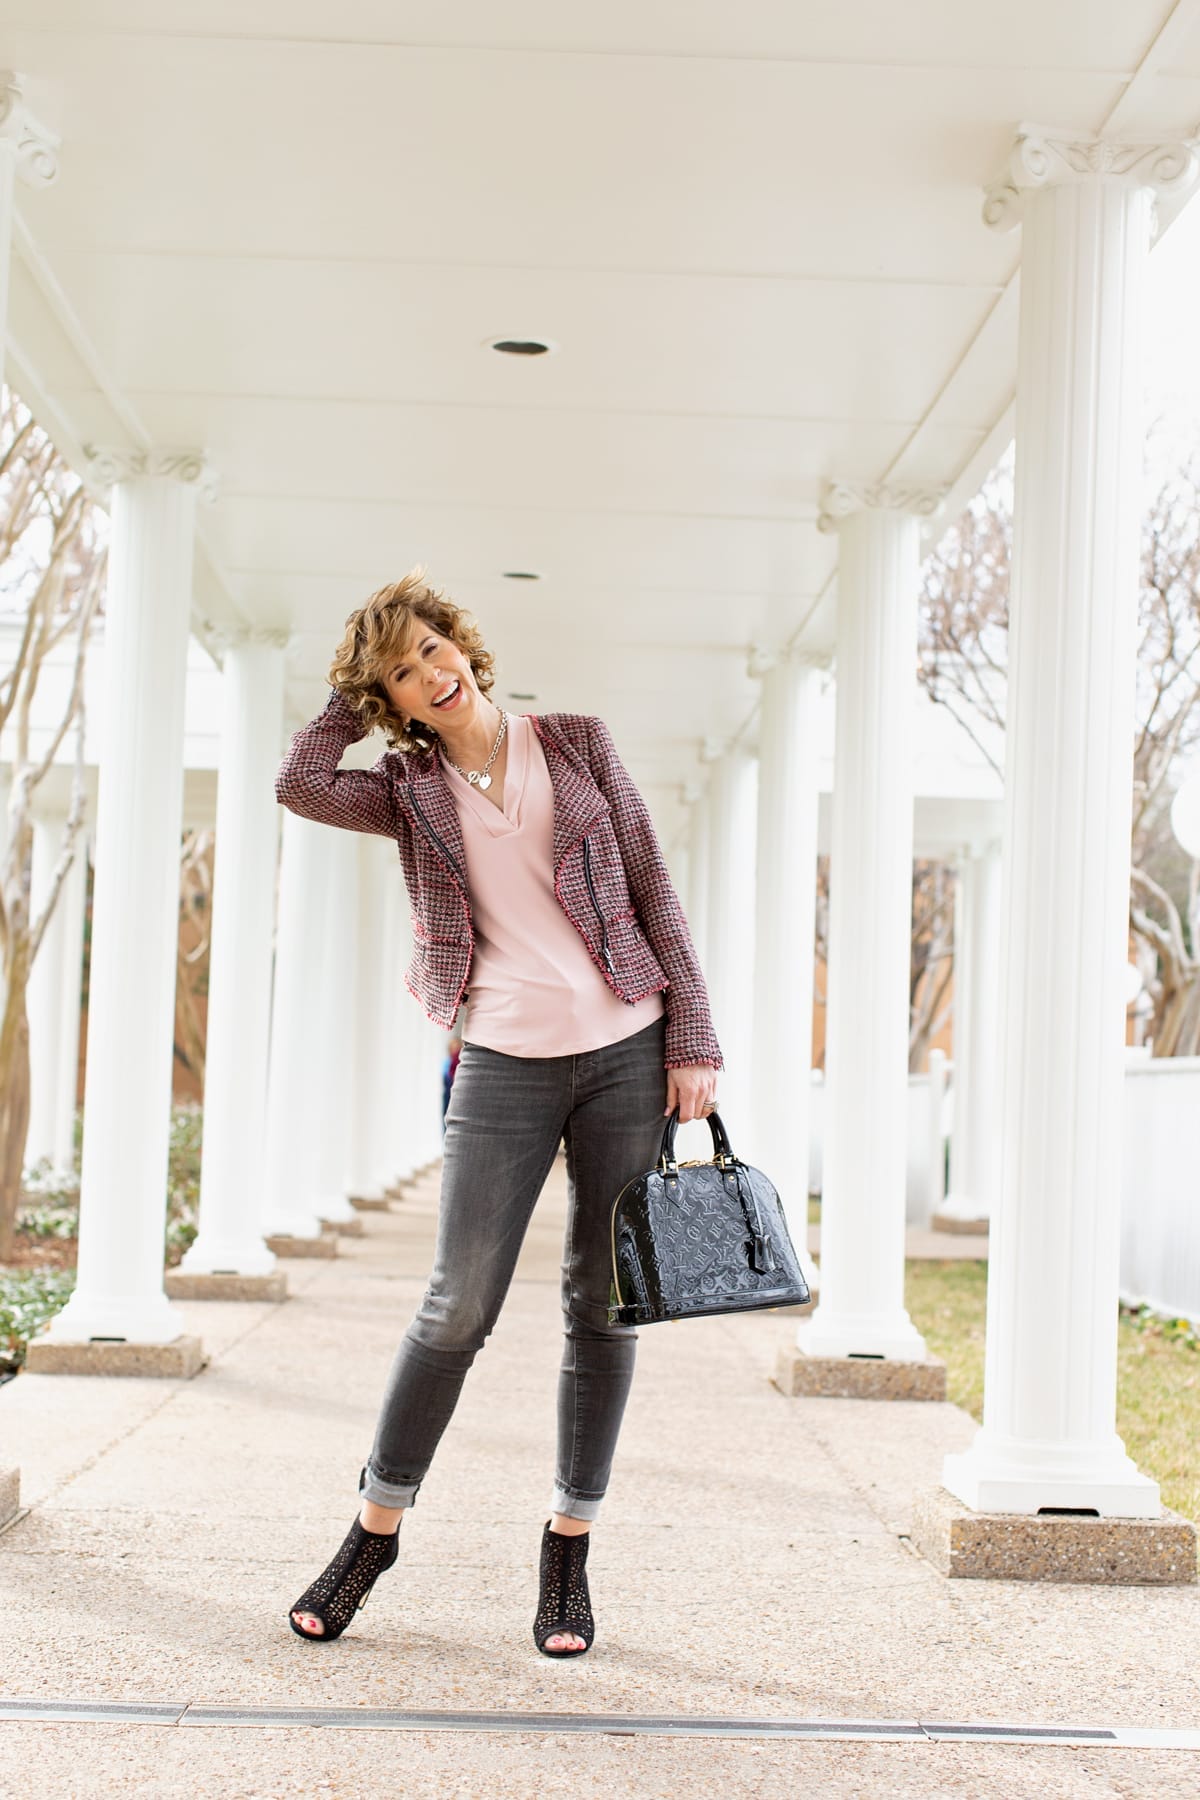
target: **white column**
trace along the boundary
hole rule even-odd
[[[411,953],[408,899],[402,871],[397,857],[384,892],[383,953],[388,982],[381,1021],[381,1052],[379,1094],[381,1163],[379,1179],[384,1186],[392,1185],[410,1175],[415,1164],[408,1132],[406,1086],[417,1004],[405,986],[404,975]]]
[[[818,811],[815,717],[819,694],[818,669],[798,657],[758,657],[751,660],[751,673],[763,680],[760,712],[752,1075],[754,1156],[779,1189],[794,1245],[812,1284],[816,1279],[806,1256]]]
[[[249,630],[224,636],[220,754],[218,781],[204,1097],[204,1135],[197,1237],[181,1261],[185,1273],[266,1274],[275,1267],[275,1257],[263,1242],[260,1221],[273,932],[280,814],[272,787],[283,735],[285,633]]]
[[[990,1219],[994,1204],[1000,1153],[998,1097],[1000,902],[1000,844],[995,843],[963,855],[957,865],[953,1016],[953,1122],[950,1163],[950,1189],[940,1211],[951,1218],[965,1221]]]
[[[78,1342],[98,1338],[167,1343],[183,1333],[183,1318],[163,1292],[167,1160],[171,1097],[181,824],[184,696],[191,596],[196,485],[206,475],[200,457],[174,452],[111,452],[97,457],[97,465],[114,480],[107,600],[89,1011],[89,1041],[82,1162],[78,1279],[73,1297],[49,1327],[50,1342]]]
[[[62,885],[32,967],[27,996],[30,1037],[31,1108],[25,1160],[28,1165],[47,1159],[55,1175],[69,1175],[74,1170],[74,1119],[77,1082],[87,858],[86,835],[82,832],[76,837],[74,858]],[[35,818],[31,889],[31,918],[36,919],[44,906],[51,877],[61,852],[66,820]]]
[[[687,896],[690,882],[690,857],[688,842],[684,839],[675,842],[665,856],[670,879],[686,915]]]
[[[386,1144],[385,1083],[389,1066],[388,1024],[395,1009],[411,1000],[397,988],[387,929],[387,877],[398,873],[395,845],[373,834],[360,834],[357,839],[358,869],[358,920],[355,938],[357,989],[354,1008],[358,1025],[353,1035],[353,1070],[347,1179],[350,1194],[379,1200],[394,1174]]]
[[[1124,1043],[1142,425],[1141,303],[1155,189],[1194,182],[1195,158],[1184,145],[1109,145],[1023,129],[1002,184],[989,194],[984,218],[1004,226],[1023,214],[1001,955],[1000,1193],[991,1232],[983,1425],[966,1453],[946,1458],[944,1481],[951,1492],[978,1510],[1033,1513],[1045,1508],[1089,1508],[1110,1516],[1154,1516],[1160,1505],[1157,1484],[1138,1472],[1114,1429]]]
[[[946,1088],[946,1055],[940,1048],[931,1048],[928,1057],[928,1108],[926,1116],[928,1180],[916,1223],[925,1229],[929,1228],[934,1214],[942,1209],[946,1193],[945,1140],[943,1129]]]
[[[310,975],[317,983],[321,1018],[308,1050],[316,1068],[318,1128],[314,1150],[318,1184],[316,1210],[322,1222],[339,1223],[357,1218],[348,1198],[353,1124],[353,1078],[356,1056],[358,981],[358,884],[359,862],[357,834],[334,828],[324,828],[327,885],[326,935],[323,957]]]
[[[829,492],[822,526],[840,533],[836,654],[836,725],[831,837],[825,1112],[819,1306],[798,1328],[798,1344],[809,1355],[926,1359],[926,1347],[903,1305],[908,1117],[908,1057],[913,835],[913,760],[920,514],[935,511],[938,496],[882,489],[854,490],[840,485]]]
[[[413,951],[408,898],[401,873],[389,888],[386,932],[387,952],[393,975],[386,1029],[387,1055],[385,1108],[388,1179],[393,1183],[411,1177],[420,1160],[414,1135],[415,1108],[414,1091],[418,1032],[423,1026],[423,1013],[403,981]]]
[[[442,1072],[447,1049],[448,1033],[441,1027],[419,1016],[418,1034],[420,1078],[417,1097],[417,1120],[418,1140],[422,1147],[420,1159],[424,1165],[431,1162],[441,1155],[441,1118]]]
[[[60,1031],[67,946],[63,905],[64,889],[50,917],[31,968],[27,990],[30,1066],[30,1112],[25,1154],[26,1166],[54,1158],[61,1058]],[[66,820],[35,816],[33,823],[33,848],[30,894],[30,919],[36,921],[45,906],[51,878],[61,852]],[[77,841],[76,858],[82,853],[82,844]]]
[[[708,799],[709,811],[707,953],[706,972],[715,1029],[726,1065],[719,1082],[719,1108],[735,1148],[747,1142],[751,1128],[751,1068],[755,950],[753,894],[755,879],[757,788],[757,758],[743,746],[712,743],[705,753],[711,765]]]
[[[266,1111],[263,1228],[268,1235],[320,1236],[318,1141],[325,1103],[320,1087],[321,1059],[316,1040],[325,1023],[321,978],[332,948],[327,929],[329,909],[329,842],[336,830],[285,811],[282,826]]]
[[[684,789],[684,799],[689,808],[688,845],[688,886],[685,907],[690,931],[701,967],[708,976],[708,905],[710,814],[706,789],[698,782],[689,782]]]
[[[58,1034],[59,1058],[56,1080],[56,1099],[52,1157],[54,1170],[63,1176],[74,1172],[76,1165],[75,1130],[79,1081],[79,1056],[82,1012],[83,940],[90,844],[88,833],[81,831],[76,841],[75,856],[59,894],[58,906],[63,914],[64,956]]]

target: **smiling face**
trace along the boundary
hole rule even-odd
[[[450,639],[442,636],[420,619],[415,617],[403,651],[387,664],[381,681],[391,703],[404,719],[427,725],[442,734],[448,728],[455,733],[478,717],[484,703],[467,657]]]

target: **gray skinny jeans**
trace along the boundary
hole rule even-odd
[[[437,1247],[427,1290],[395,1356],[361,1490],[363,1497],[389,1509],[411,1506],[458,1400],[467,1371],[499,1317],[529,1221],[561,1141],[565,1139],[569,1193],[561,1285],[565,1338],[558,1388],[556,1477],[550,1511],[586,1520],[599,1516],[633,1375],[637,1331],[608,1323],[611,1205],[624,1184],[656,1161],[666,1119],[665,1018],[621,1041],[588,1053],[525,1059],[464,1042],[446,1115]]]

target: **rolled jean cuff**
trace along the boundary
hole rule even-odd
[[[581,1498],[573,1495],[567,1490],[556,1484],[553,1490],[551,1502],[551,1513],[593,1522],[598,1517],[604,1498]]]
[[[360,1493],[363,1499],[387,1509],[407,1509],[414,1504],[420,1481],[395,1484],[383,1482],[366,1468],[360,1481]]]

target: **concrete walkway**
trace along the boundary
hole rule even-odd
[[[644,1329],[639,1374],[590,1567],[598,1630],[590,1655],[558,1664],[538,1656],[531,1639],[538,1546],[551,1483],[564,1180],[560,1161],[540,1203],[500,1326],[474,1368],[435,1465],[401,1530],[401,1559],[339,1642],[307,1645],[288,1630],[285,1611],[337,1547],[355,1512],[355,1487],[393,1347],[418,1301],[429,1265],[436,1206],[435,1179],[343,1245],[337,1261],[289,1264],[292,1298],[280,1306],[196,1303],[181,1308],[212,1359],[192,1382],[24,1375],[0,1389],[0,1443],[22,1470],[25,1514],[0,1536],[0,1793],[4,1796],[438,1796],[855,1796],[1193,1796],[1200,1791],[1200,1753],[1191,1748],[937,1740],[929,1722],[1165,1731],[1200,1727],[1200,1592],[945,1582],[906,1543],[911,1491],[936,1481],[943,1452],[967,1443],[974,1425],[951,1405],[784,1399],[768,1377],[795,1320],[770,1313]],[[593,1729],[601,1714],[888,1723],[888,1732],[808,1740]],[[162,1706],[161,1722],[4,1717],[13,1698]],[[226,1708],[356,1709],[346,1728],[270,1715],[230,1724]],[[445,1713],[561,1714],[563,1728],[478,1729]]]

